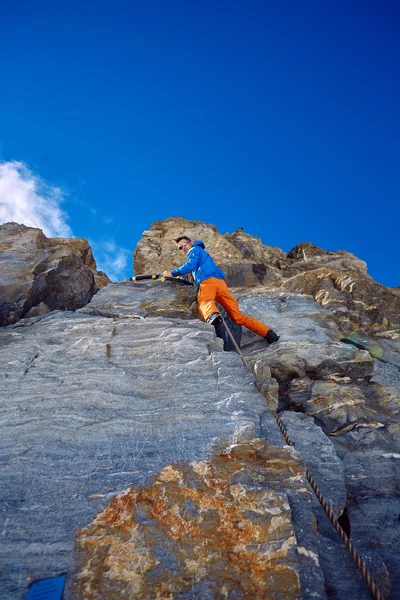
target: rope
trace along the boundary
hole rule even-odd
[[[232,342],[244,365],[247,369],[248,366],[245,359],[243,354],[240,349],[237,343],[224,318],[220,312],[220,315],[229,337]]]
[[[306,475],[311,487],[330,521],[339,535],[342,541],[345,545],[356,565],[361,572],[369,587],[373,595],[376,600],[383,600],[383,597],[372,577],[367,567],[355,548],[355,547],[344,531],[330,507],[323,496],[317,484],[306,467]],[[287,444],[294,447],[293,443],[290,439],[282,422],[279,417],[275,416],[278,425]]]
[[[359,555],[352,542],[346,534],[321,492],[317,484],[306,467],[306,477],[311,487],[327,516],[342,540],[350,554],[357,567],[366,581],[372,593],[373,597],[377,600],[383,600],[383,596],[372,577],[365,563]],[[245,367],[248,367],[244,356],[221,314],[223,323],[231,340]],[[287,444],[293,447],[295,446],[290,439],[282,422],[278,416],[274,415],[278,426]]]

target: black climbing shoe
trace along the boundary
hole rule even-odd
[[[273,330],[269,329],[265,337],[265,339],[269,345],[270,344],[276,342],[280,339],[280,335],[279,337]]]
[[[215,312],[217,313],[212,313],[207,319],[207,323],[211,324],[212,325],[216,328],[222,323],[222,318],[220,314],[220,313]]]

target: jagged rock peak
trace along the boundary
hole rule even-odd
[[[263,245],[260,239],[245,233],[240,228],[232,234],[221,234],[214,225],[205,223],[200,221],[188,220],[182,217],[173,217],[153,223],[148,231],[144,231],[134,253],[133,269],[136,274],[159,272],[167,268],[180,266],[182,262],[182,256],[176,249],[175,239],[180,235],[186,235],[192,239],[202,239],[213,258],[226,273],[228,281],[231,285],[247,287],[260,284],[265,278],[266,273],[263,265],[270,265],[269,274],[269,280],[275,280],[273,266],[286,259],[286,254],[280,249]]]
[[[297,261],[297,266],[301,263],[319,263],[318,267],[322,264],[335,264],[335,267],[341,270],[358,270],[363,273],[366,273],[367,269],[367,264],[353,254],[344,250],[334,251],[327,251],[320,248],[309,242],[301,242],[292,249],[287,255],[288,261],[292,262]]]
[[[24,317],[38,316],[55,309],[74,310],[87,304],[97,290],[109,284],[110,280],[106,274],[97,270],[95,260],[87,240],[80,238],[47,238],[41,229],[12,222],[0,224],[0,325],[7,325],[15,322]]]

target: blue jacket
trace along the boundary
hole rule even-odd
[[[212,277],[224,280],[225,276],[222,270],[217,267],[211,257],[205,250],[204,242],[197,240],[187,254],[187,260],[185,264],[180,267],[173,270],[171,272],[174,277],[178,276],[182,276],[192,272],[195,283],[198,285],[203,281]]]

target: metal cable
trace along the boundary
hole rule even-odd
[[[383,597],[371,575],[366,565],[358,553],[353,544],[344,531],[330,507],[323,496],[317,484],[306,467],[306,475],[311,487],[330,521],[336,530],[349,552],[356,565],[361,572],[369,587],[373,595],[376,600],[383,600]],[[274,416],[278,425],[288,445],[295,447],[294,446],[288,435],[282,422],[278,416]]]
[[[248,366],[245,359],[243,354],[240,349],[238,345],[223,316],[220,314],[222,321],[231,340],[245,367],[247,368]]]
[[[339,535],[342,541],[345,545],[357,567],[366,581],[372,593],[373,597],[377,600],[383,600],[383,596],[372,577],[365,563],[359,555],[352,542],[347,536],[327,502],[323,496],[317,484],[306,467],[306,476],[312,489],[330,521]],[[231,340],[245,367],[248,367],[245,358],[224,319],[221,314],[223,323]],[[288,445],[295,447],[290,439],[282,422],[278,416],[274,415],[275,419],[284,438]]]

